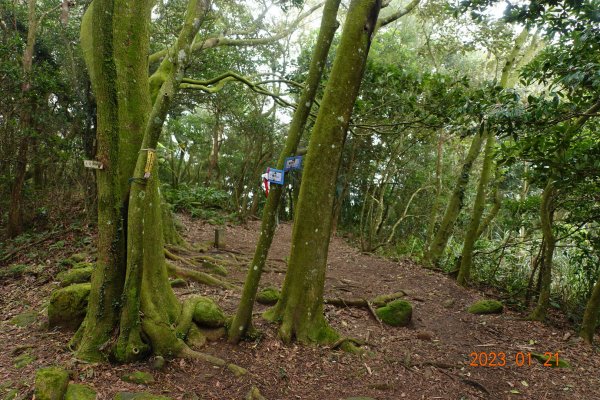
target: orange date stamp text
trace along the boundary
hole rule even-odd
[[[514,354],[508,354],[504,352],[471,352],[469,355],[469,367],[489,367],[493,368],[497,367],[501,368],[518,367],[532,366],[532,359],[539,359],[538,355],[533,355],[529,352],[518,352]],[[559,353],[545,352],[541,362],[544,367],[554,367],[559,365]]]

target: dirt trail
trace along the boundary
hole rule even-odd
[[[414,308],[412,324],[406,328],[394,328],[380,325],[367,310],[326,306],[325,312],[330,324],[343,335],[366,340],[370,356],[356,356],[322,347],[285,346],[277,339],[275,327],[262,320],[258,314],[266,308],[257,304],[255,322],[263,336],[258,340],[231,346],[222,341],[210,343],[204,351],[222,357],[248,369],[250,375],[236,379],[228,372],[196,361],[173,360],[160,372],[152,371],[149,362],[127,366],[93,365],[75,362],[65,347],[71,333],[43,330],[43,307],[54,283],[4,282],[0,288],[0,305],[3,309],[0,325],[0,339],[4,344],[4,351],[0,353],[0,382],[11,381],[23,394],[27,393],[36,367],[57,363],[69,366],[74,372],[74,381],[90,384],[100,393],[99,399],[110,399],[118,391],[144,391],[167,395],[175,399],[243,399],[253,385],[268,399],[305,399],[334,400],[357,396],[366,396],[376,399],[600,399],[600,358],[596,351],[578,341],[573,331],[523,320],[524,315],[508,310],[501,315],[475,316],[466,312],[466,306],[483,297],[479,292],[458,287],[450,278],[407,261],[397,262],[362,254],[339,238],[334,238],[330,247],[326,297],[365,297],[405,290]],[[281,285],[291,239],[291,224],[282,224],[277,231],[269,260],[269,272],[264,274],[261,286]],[[260,222],[250,222],[246,227],[228,226],[224,228],[228,249],[251,256],[258,234]],[[228,313],[234,312],[240,293],[191,284],[176,291],[182,296],[199,293],[212,296]],[[530,352],[554,352],[574,366],[570,369],[548,368],[532,359],[532,365],[517,366],[517,353],[526,354]],[[192,242],[211,240],[215,227],[184,217],[185,235]],[[502,353],[506,355],[506,367],[471,367],[471,352]],[[120,376],[135,369],[154,373],[156,383],[146,387],[122,382]],[[9,324],[9,318],[28,309],[39,311],[38,323],[28,328],[19,328]],[[17,346],[32,346],[27,350],[36,360],[22,369],[14,368]],[[242,285],[245,268],[231,268],[227,280]]]

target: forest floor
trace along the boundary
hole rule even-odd
[[[307,399],[334,400],[362,396],[379,399],[600,399],[600,357],[598,351],[582,343],[566,322],[555,316],[548,325],[525,320],[525,314],[506,309],[503,314],[479,316],[470,314],[465,309],[473,302],[487,297],[476,290],[459,287],[451,278],[408,261],[399,262],[361,253],[340,238],[334,238],[330,245],[325,297],[368,298],[404,290],[413,306],[413,322],[406,328],[397,328],[381,325],[366,309],[325,306],[325,313],[329,322],[341,335],[365,340],[368,354],[354,355],[326,347],[285,345],[277,338],[276,326],[266,322],[259,315],[267,307],[256,304],[255,325],[262,334],[261,338],[232,346],[221,340],[209,343],[202,351],[225,359],[247,369],[248,375],[236,378],[229,371],[194,360],[170,359],[161,371],[152,370],[152,361],[130,365],[91,364],[78,362],[65,347],[73,333],[47,329],[45,311],[50,292],[57,286],[52,277],[66,251],[85,251],[85,248],[73,248],[73,243],[83,243],[77,233],[72,233],[60,239],[71,246],[57,248],[42,264],[50,273],[27,274],[19,279],[5,278],[0,282],[0,340],[3,349],[0,353],[0,399],[4,399],[11,388],[18,389],[20,399],[31,398],[35,370],[42,366],[60,364],[73,371],[72,381],[91,385],[98,393],[98,399],[111,399],[118,391],[145,392],[165,395],[175,399],[243,399],[254,385],[268,400]],[[282,224],[278,228],[261,287],[282,285],[291,238],[291,224]],[[252,256],[261,222],[253,221],[244,226],[225,226],[226,251],[219,254],[234,257]],[[239,299],[239,291],[217,289],[190,283],[187,287],[175,289],[181,297],[197,294],[209,295],[229,313],[233,313]],[[214,226],[182,216],[185,228],[185,236],[191,243],[212,240],[214,233]],[[572,365],[570,369],[545,367],[534,359],[529,366],[526,355],[530,352],[557,354]],[[506,367],[470,366],[474,353],[505,353]],[[146,387],[121,381],[122,375],[134,371],[146,371],[154,374],[155,382]],[[26,327],[15,326],[10,322],[13,317],[28,311],[34,315],[33,323]],[[245,276],[245,265],[230,269],[227,280],[241,286]],[[29,364],[18,369],[15,364],[24,353],[30,356]],[[518,366],[517,354],[525,355],[525,365]],[[37,247],[52,248],[52,242],[45,242]]]

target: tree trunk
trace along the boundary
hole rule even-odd
[[[429,247],[425,261],[432,266],[438,263],[444,251],[453,229],[454,225],[463,206],[463,201],[467,185],[469,181],[471,169],[480,152],[483,139],[483,128],[484,124],[482,122],[480,131],[473,138],[467,155],[462,166],[460,175],[459,175],[454,189],[445,211],[444,216],[438,229]]]
[[[98,245],[97,262],[91,278],[91,288],[86,316],[79,330],[71,342],[71,346],[77,348],[76,357],[91,361],[102,361],[108,357],[102,350],[110,341],[114,329],[119,317],[119,313],[115,305],[121,297],[125,271],[125,242],[126,236],[123,218],[124,197],[121,190],[119,164],[119,136],[118,114],[117,76],[113,53],[113,3],[109,1],[99,1],[91,4],[83,17],[81,27],[81,43],[97,104],[97,152],[96,157],[104,166],[103,170],[98,170],[96,177],[98,197]]]
[[[206,184],[209,185],[213,183],[218,181],[220,174],[220,170],[218,162],[221,138],[223,131],[223,127],[220,121],[220,111],[217,109],[215,116],[215,124],[212,131],[212,140],[211,151],[209,156],[207,173],[206,178]]]
[[[312,131],[303,176],[293,233],[291,254],[280,300],[265,316],[272,320],[281,321],[280,336],[286,343],[295,338],[301,342],[331,343],[339,337],[328,325],[323,314],[323,296],[327,257],[330,238],[336,179],[344,141],[355,100],[361,83],[364,67],[381,4],[380,0],[354,0],[350,4],[343,32],[315,125]]]
[[[332,235],[336,234],[338,225],[340,221],[342,208],[350,187],[351,176],[354,166],[356,151],[358,144],[358,138],[354,138],[351,148],[350,155],[347,165],[343,174],[343,178],[344,180],[341,192],[336,198],[336,201],[334,206],[332,222]]]
[[[12,185],[9,209],[7,233],[10,238],[20,235],[23,231],[23,213],[22,209],[23,197],[23,190],[27,167],[27,159],[29,144],[29,140],[28,133],[22,131],[21,134],[25,136],[20,140],[15,171],[15,177]],[[31,116],[27,116],[21,121],[23,125],[30,124]]]
[[[536,307],[530,315],[531,320],[545,321],[546,314],[550,299],[551,289],[551,281],[553,260],[553,256],[556,244],[556,239],[554,235],[552,225],[553,211],[554,184],[550,177],[549,180],[543,192],[540,211],[541,225],[545,245],[540,272],[540,280],[541,284]]]
[[[167,112],[176,92],[189,57],[191,45],[200,25],[199,18],[205,3],[197,0],[191,0],[188,5],[182,30],[176,43],[149,82],[147,60],[151,1],[108,1],[96,0],[86,13],[82,26],[82,45],[98,103],[98,158],[106,167],[98,172],[99,222],[98,264],[93,274],[87,315],[82,326],[71,343],[78,348],[78,357],[90,360],[102,360],[106,351],[120,361],[138,360],[150,351],[159,355],[189,354],[189,350],[181,338],[186,336],[191,323],[190,312],[182,313],[183,309],[169,285],[163,251],[162,214],[157,175],[153,160],[154,152]],[[118,338],[112,347],[112,335],[118,325]],[[189,301],[184,309],[189,311]]]
[[[331,43],[338,26],[336,18],[340,0],[327,0],[323,11],[323,15],[317,41],[313,50],[309,73],[296,110],[293,116],[284,148],[279,157],[277,164],[277,169],[283,169],[285,159],[295,153],[308,119],[309,114],[317,92]],[[239,342],[251,324],[253,306],[261,276],[273,238],[276,226],[276,218],[283,190],[280,185],[272,185],[263,212],[260,235],[244,286],[239,306],[236,314],[229,330],[229,341],[233,343]]]
[[[28,0],[28,23],[27,42],[22,57],[22,65],[23,81],[21,87],[21,99],[19,120],[20,122],[19,127],[21,138],[17,154],[17,164],[15,170],[15,175],[11,191],[8,220],[7,235],[11,238],[17,236],[23,232],[23,190],[27,168],[28,153],[30,142],[30,131],[33,127],[33,109],[32,104],[34,100],[29,98],[29,94],[31,87],[31,79],[33,60],[33,54],[36,38],[38,23],[36,15],[36,0]]]
[[[595,332],[600,311],[600,279],[598,279],[594,286],[590,297],[587,302],[579,335],[585,340],[585,342],[591,345],[593,342],[593,337]]]
[[[431,243],[437,220],[440,206],[442,187],[442,172],[443,150],[443,145],[444,141],[443,134],[443,130],[440,130],[439,135],[436,154],[435,191],[435,196],[429,219],[425,239],[427,247]]]
[[[459,284],[465,286],[469,282],[470,278],[472,264],[473,250],[475,243],[478,238],[478,232],[485,205],[485,195],[488,184],[493,162],[495,138],[493,130],[488,128],[486,123],[486,143],[480,178],[474,203],[471,219],[464,241],[461,257],[461,261],[457,281]]]

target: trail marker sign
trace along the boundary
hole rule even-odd
[[[287,157],[285,160],[284,167],[284,171],[293,170],[297,170],[301,169],[302,163],[302,156],[294,156],[290,157]]]
[[[102,170],[104,167],[102,163],[98,161],[94,160],[84,160],[84,167],[86,168],[97,169]]]
[[[284,184],[284,170],[280,170],[268,167],[267,170],[267,180],[271,183],[282,185]]]

